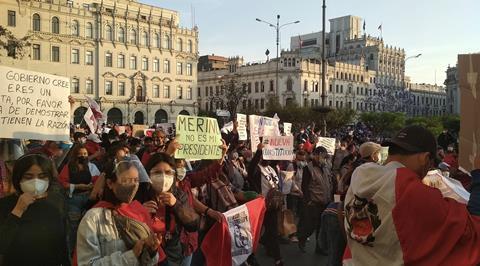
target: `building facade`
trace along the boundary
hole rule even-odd
[[[457,66],[453,67],[449,66],[446,71],[446,79],[444,83],[446,87],[447,101],[447,112],[451,114],[460,115],[460,105],[461,103],[460,90],[458,86],[458,77]]]
[[[409,90],[413,96],[413,103],[410,110],[413,116],[441,116],[447,114],[447,96],[445,87],[429,84],[422,83],[422,84],[414,83],[409,85]]]
[[[0,0],[1,11],[0,24],[4,26],[18,37],[30,35],[31,50],[29,55],[17,60],[4,56],[0,58],[2,64],[18,68],[68,77],[71,79],[71,94],[74,100],[72,122],[80,123],[87,106],[84,94],[96,100],[110,123],[124,124],[128,123],[143,124],[174,122],[178,114],[197,114],[198,105],[194,92],[197,79],[198,45],[198,28],[188,29],[179,26],[179,12],[140,3],[134,0],[82,0],[76,1],[60,0],[16,1]]]

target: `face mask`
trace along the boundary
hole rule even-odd
[[[31,179],[26,181],[21,182],[20,185],[21,190],[25,193],[31,194],[35,196],[41,195],[45,193],[47,190],[49,186],[49,182],[50,181],[36,178],[35,179]]]
[[[125,203],[130,203],[133,199],[138,189],[138,182],[137,184],[125,185],[120,184],[114,193],[116,197],[120,202]]]
[[[158,192],[164,192],[169,191],[173,184],[174,180],[174,175],[167,175],[164,173],[159,173],[151,176],[152,187]]]
[[[181,181],[185,178],[186,174],[186,170],[183,166],[182,168],[178,168],[176,169],[177,177],[178,180]]]
[[[301,134],[305,134],[304,133],[303,129],[302,131],[300,131]]]
[[[78,161],[80,164],[84,164],[88,162],[88,157],[84,156],[80,156],[78,157]]]
[[[128,160],[127,161],[131,159],[131,158],[130,154],[128,154],[124,156],[124,160]]]
[[[307,162],[303,161],[298,161],[296,162],[297,166],[297,167],[302,168],[306,166],[307,164]]]
[[[233,152],[231,155],[231,158],[229,159],[233,160],[237,160],[239,156],[237,152]]]

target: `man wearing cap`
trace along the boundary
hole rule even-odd
[[[333,188],[332,175],[327,164],[328,152],[324,147],[320,146],[314,149],[312,161],[307,164],[303,171],[302,185],[303,199],[302,213],[301,214],[298,226],[298,231],[299,247],[302,252],[305,252],[305,244],[308,237],[317,229],[317,237],[319,231],[321,215],[328,204],[332,201],[333,193]],[[320,253],[318,242],[316,251]]]
[[[354,265],[475,265],[480,263],[480,186],[480,157],[476,158],[475,169],[471,174],[473,179],[472,192],[467,206],[451,199],[444,198],[439,190],[423,185],[421,180],[435,164],[437,147],[435,138],[431,132],[420,126],[410,126],[403,129],[392,139],[384,144],[389,147],[389,156],[384,166],[368,163],[358,167],[353,174],[345,202],[345,227]]]
[[[359,149],[360,159],[361,159],[366,162],[379,162],[380,158],[379,156],[381,148],[382,148],[381,145],[373,142],[366,142],[361,145]]]

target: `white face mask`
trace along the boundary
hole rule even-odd
[[[181,181],[185,178],[186,174],[186,170],[183,166],[182,168],[178,168],[176,169],[177,177],[178,180]]]
[[[50,181],[36,178],[24,181],[20,183],[20,187],[23,192],[26,193],[36,196],[44,194],[47,190],[49,186],[49,182]]]
[[[158,192],[164,192],[169,191],[173,184],[174,180],[174,175],[167,175],[164,173],[159,173],[151,176],[152,187]]]

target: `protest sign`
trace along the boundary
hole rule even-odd
[[[144,131],[149,127],[146,125],[142,125],[134,124],[132,127],[132,135],[135,137],[143,137],[144,135]]]
[[[284,130],[284,134],[287,136],[291,136],[292,135],[291,133],[292,123],[288,123],[284,122],[283,125]]]
[[[470,193],[466,191],[460,181],[447,177],[442,175],[441,171],[437,170],[432,170],[427,173],[426,177],[423,178],[422,182],[426,185],[439,189],[444,197],[452,198],[458,202],[465,204],[469,201]]]
[[[293,136],[264,136],[263,139],[264,148],[263,149],[263,159],[268,160],[292,160],[294,157],[293,140]]]
[[[220,159],[222,155],[222,151],[220,145],[222,144],[220,130],[216,119],[212,118],[180,115],[177,116],[176,129],[177,137],[180,147],[175,154],[175,158],[182,159]]]
[[[318,140],[316,147],[322,146],[323,147],[326,149],[329,155],[334,155],[335,151],[336,138],[331,138],[319,137]]]
[[[253,153],[255,153],[257,149],[257,147],[260,142],[259,133],[258,135],[259,128],[259,124],[260,116],[254,115],[249,115],[249,121],[250,135],[251,149]]]
[[[216,115],[219,117],[230,117],[230,112],[227,110],[218,110],[220,109],[216,110]]]
[[[246,140],[247,140],[247,116],[243,114],[237,113],[237,116],[238,128],[237,128],[239,136],[239,140],[243,141]]]
[[[70,109],[69,97],[70,91],[70,82],[68,78],[47,74],[2,66],[0,66],[0,128],[0,138],[32,139],[43,140],[69,141]]]
[[[279,126],[278,124],[279,120],[272,118],[261,116],[258,122],[259,123],[258,130],[258,134],[260,137],[265,136],[278,136],[280,135]]]
[[[225,124],[224,125],[221,130],[222,133],[227,134],[233,130],[233,121],[231,121]]]
[[[156,128],[159,129],[161,129],[169,138],[173,138],[175,135],[175,124],[173,123],[158,123],[160,124],[156,124]]]
[[[460,101],[461,103],[460,140],[460,150],[459,165],[469,171],[474,170],[474,158],[480,154],[480,116],[477,108],[480,106],[480,54],[470,54],[466,55],[458,55],[458,74],[459,86],[461,97]]]
[[[144,135],[147,137],[153,137],[153,133],[155,132],[155,129],[145,129],[144,131]]]

